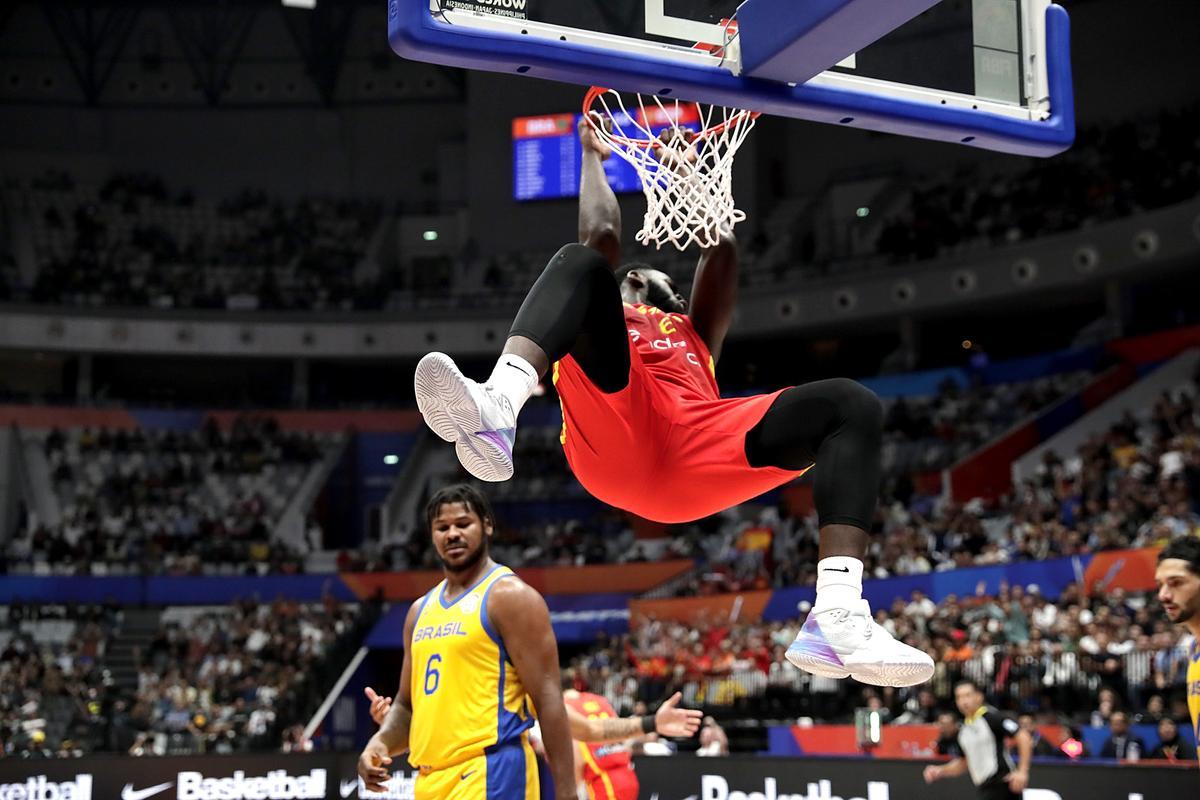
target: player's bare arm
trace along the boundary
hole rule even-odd
[[[568,712],[572,736],[575,740],[592,743],[601,743],[624,740],[649,733],[647,718],[639,716],[625,718],[589,719],[568,707]],[[653,719],[653,730],[661,735],[671,737],[691,737],[698,731],[703,715],[699,710],[678,708],[682,695],[677,692],[660,705]]]
[[[731,231],[723,231],[716,247],[706,248],[700,256],[694,277],[688,315],[696,331],[704,341],[715,361],[719,359],[724,340],[731,325],[737,298],[738,278],[738,265],[737,242]]]
[[[619,266],[621,254],[621,212],[616,196],[607,181],[602,163],[612,152],[598,137],[586,119],[580,119],[578,131],[582,148],[582,157],[579,199],[579,241],[598,251],[614,270]],[[612,124],[602,122],[597,119],[596,124]]]
[[[515,578],[497,582],[488,595],[486,613],[497,632],[535,709],[542,732],[543,743],[554,781],[557,800],[574,800],[574,753],[565,705],[561,693],[557,646],[545,600],[533,589]]]
[[[1008,783],[1011,790],[1016,793],[1022,793],[1029,783],[1029,772],[1034,746],[1033,740],[1029,733],[1023,730],[1017,733],[1013,738],[1018,750],[1018,764],[1016,770],[1010,773],[1005,779]]]
[[[719,232],[717,245],[703,249],[696,267],[688,309],[693,326],[708,348],[715,362],[719,357],[723,342],[731,324],[737,299],[738,277],[737,241],[731,229],[726,228]],[[656,147],[661,161],[685,177],[691,174],[687,166],[696,163],[699,158],[696,148],[697,138],[693,132],[685,129],[678,134],[667,128],[660,136]]]
[[[390,777],[389,767],[393,756],[402,754],[408,750],[409,733],[411,721],[411,642],[418,606],[413,603],[406,616],[403,635],[406,645],[402,665],[400,683],[397,693],[397,702],[391,703],[380,729],[368,742],[358,761],[357,769],[368,791],[380,792],[385,790],[384,784]]]
[[[925,768],[923,776],[926,783],[931,783],[937,780],[964,775],[967,771],[967,763],[965,759],[960,757],[953,760],[943,765],[930,765]]]

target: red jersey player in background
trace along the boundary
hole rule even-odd
[[[490,378],[482,384],[465,377],[447,355],[432,352],[419,361],[414,380],[417,405],[431,430],[454,444],[460,461],[478,479],[501,482],[511,476],[518,412],[550,369],[563,406],[563,448],[576,478],[597,499],[651,520],[673,523],[698,519],[749,500],[790,481],[815,465],[814,500],[821,526],[816,603],[786,656],[793,664],[815,674],[881,685],[910,685],[928,680],[934,669],[929,655],[897,641],[874,620],[862,593],[863,561],[881,478],[882,405],[871,391],[849,379],[824,380],[753,397],[721,399],[715,378],[715,365],[734,315],[738,271],[737,245],[729,231],[700,255],[688,301],[665,273],[643,264],[621,264],[621,214],[601,162],[611,154],[590,126],[602,120],[581,120],[582,161],[578,244],[565,245],[551,260],[525,298]]]
[[[637,800],[639,788],[638,780],[632,765],[632,753],[625,741],[606,743],[590,743],[576,741],[576,772],[585,786],[589,800]],[[567,708],[576,712],[588,719],[600,720],[620,718],[606,698],[595,694],[568,689],[563,696]]]
[[[638,784],[626,742],[653,732],[663,736],[685,738],[694,736],[699,729],[702,717],[700,710],[678,708],[682,695],[677,692],[662,703],[653,716],[620,717],[604,697],[567,688],[563,694],[569,729],[578,749],[575,760],[577,778],[588,786],[589,797],[604,800],[637,800]],[[372,687],[366,687],[364,691],[370,703],[369,713],[376,724],[382,725],[392,706],[392,697],[379,695]],[[542,798],[553,798],[553,781],[543,757],[539,757]],[[563,686],[570,686],[573,678],[564,672]]]

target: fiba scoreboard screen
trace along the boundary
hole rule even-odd
[[[514,118],[512,126],[513,152],[513,197],[519,201],[576,197],[578,193],[582,152],[576,129],[582,115],[577,113],[557,114]],[[632,166],[615,154],[603,162],[608,182],[615,192],[635,192],[641,189],[638,175]],[[656,135],[668,126],[670,121],[659,107],[636,111],[638,124]],[[696,131],[701,130],[699,112],[693,104],[681,104],[676,115],[674,106],[667,106],[669,113],[678,116],[680,125]],[[618,129],[630,138],[643,138],[644,134],[627,118],[614,120]]]

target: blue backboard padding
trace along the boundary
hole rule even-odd
[[[1079,556],[992,566],[967,568],[925,574],[863,581],[863,597],[875,608],[889,608],[897,598],[908,601],[913,590],[920,590],[936,602],[940,602],[949,595],[974,596],[979,583],[983,582],[986,593],[996,595],[1002,584],[1027,586],[1035,583],[1044,597],[1052,600],[1057,599],[1066,585],[1074,581],[1086,568],[1091,556]],[[812,602],[815,598],[815,587],[795,587],[775,590],[763,611],[763,618],[770,621],[792,619],[797,616],[797,605],[802,601]]]
[[[940,0],[804,0],[746,0],[737,10],[743,74],[756,78],[787,82],[804,82],[867,46],[927,10]]]
[[[717,66],[697,67],[650,56],[622,54],[578,42],[538,39],[513,33],[460,29],[431,16],[428,0],[389,0],[389,38],[394,52],[409,59],[451,66],[507,73],[648,94],[656,94],[753,110],[765,113],[963,144],[980,148],[1033,156],[1051,156],[1071,146],[1075,129],[1071,76],[1068,14],[1060,6],[1050,5],[1046,16],[1047,64],[1052,113],[1045,121],[1021,120],[980,111],[885,97],[858,91],[782,83],[735,75]]]

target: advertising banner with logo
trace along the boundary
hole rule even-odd
[[[0,759],[0,800],[325,800],[336,797],[342,758],[332,754],[284,755],[272,754],[257,756],[216,756],[131,758],[122,756],[35,760]]]
[[[976,796],[967,777],[943,780],[927,786],[922,778],[923,762],[883,760],[748,757],[700,758],[680,756],[669,758],[639,758],[636,764],[643,798],[654,800],[913,800],[962,800]],[[1196,796],[1198,779],[1194,763],[1190,767],[1051,764],[1038,762],[1032,767],[1030,787],[1024,792],[1023,800],[1076,800],[1081,797],[1108,800],[1170,800]]]
[[[356,753],[134,758],[118,756],[36,760],[0,759],[0,800],[350,800],[413,800],[415,776],[411,770],[396,769],[384,793],[367,792],[355,774]],[[975,796],[966,777],[925,785],[921,775],[924,762],[886,760],[752,757],[704,758],[679,756],[636,760],[642,797],[651,800],[911,800],[956,800]],[[1024,800],[1171,800],[1196,796],[1196,766],[1145,765],[1059,764],[1036,761]]]

